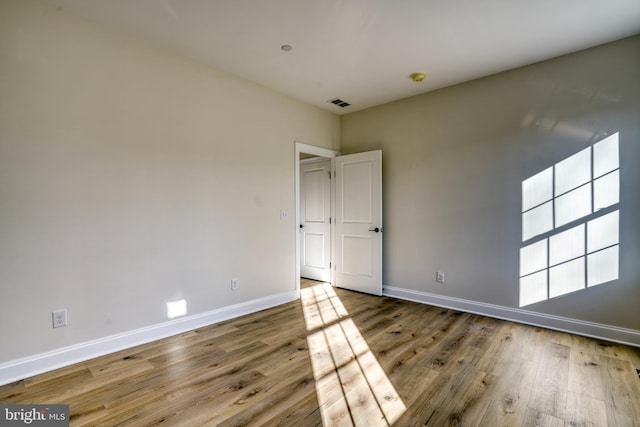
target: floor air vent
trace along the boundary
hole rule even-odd
[[[332,103],[342,108],[349,106],[350,104],[338,98],[335,99],[330,101]]]

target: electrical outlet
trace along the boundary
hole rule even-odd
[[[436,282],[440,283],[444,283],[445,281],[445,275],[443,271],[437,271],[436,274]]]
[[[239,286],[239,279],[237,278],[232,278],[231,281],[231,290],[238,290]]]
[[[52,324],[53,328],[57,328],[67,326],[67,311],[68,310],[64,309],[63,310],[59,310],[55,311],[52,312]]]
[[[283,221],[288,219],[288,210],[281,210],[280,213],[280,220]]]

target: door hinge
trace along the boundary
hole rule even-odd
[[[331,270],[332,265],[331,261],[329,264],[331,264],[329,266]]]
[[[332,177],[331,171],[328,171],[329,179],[333,178]]]
[[[330,216],[329,221],[329,223],[332,224],[332,219]]]

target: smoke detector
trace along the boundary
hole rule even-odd
[[[422,72],[417,72],[410,75],[411,79],[415,82],[422,82],[426,77],[426,73]]]

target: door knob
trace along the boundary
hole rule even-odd
[[[377,233],[382,231],[382,229],[378,227],[372,228],[374,227],[368,229],[370,230],[367,231],[372,231]]]
[[[304,225],[300,224],[299,228],[301,229],[304,228]]]

